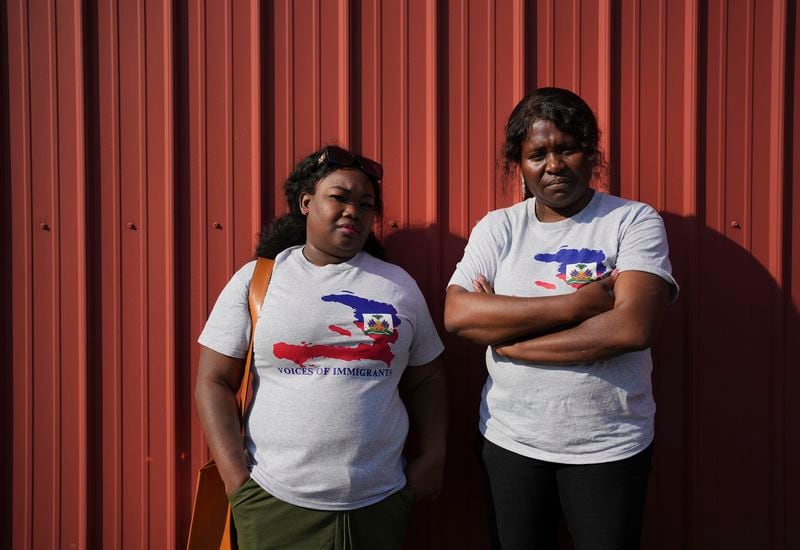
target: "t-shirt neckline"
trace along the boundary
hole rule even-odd
[[[554,222],[543,222],[538,219],[535,212],[535,198],[530,198],[525,201],[527,214],[529,225],[543,231],[557,231],[562,230],[582,221],[591,215],[600,200],[601,192],[595,190],[590,201],[581,211],[570,217]]]
[[[305,270],[312,273],[321,273],[342,272],[360,266],[365,256],[365,252],[360,251],[354,256],[340,263],[333,263],[323,266],[319,266],[309,261],[302,252],[304,245],[299,245],[290,250],[291,258],[301,266]]]

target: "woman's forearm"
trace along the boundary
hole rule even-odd
[[[407,466],[406,473],[409,485],[419,499],[433,498],[440,494],[446,453],[447,415],[447,394],[444,370],[440,362],[436,360],[426,365],[407,367],[401,386],[404,402],[408,411],[412,430],[418,436],[419,446],[419,454],[411,459]]]
[[[615,357],[624,353],[646,349],[652,345],[669,299],[669,286],[664,280],[652,274],[639,272],[627,272],[619,276],[615,289],[617,303],[614,309],[588,319],[576,326],[560,331],[505,345],[499,345],[494,349],[502,356],[521,361],[542,363],[561,364],[594,362]]]
[[[446,445],[447,417],[447,394],[445,376],[442,368],[438,363],[430,375],[408,391],[405,397],[405,403],[408,410],[412,426],[419,435],[420,453],[444,458]],[[418,367],[407,367],[413,369]]]
[[[575,322],[574,315],[569,305],[568,295],[537,298],[526,298],[461,291],[448,291],[445,309],[445,323],[447,330],[476,343],[484,345],[491,345],[547,330],[554,327]]]
[[[517,297],[494,294],[490,286],[484,285],[488,292],[470,292],[458,286],[451,286],[448,290],[445,308],[445,324],[448,330],[479,344],[492,345],[542,333],[557,328],[572,325],[613,308],[614,298],[609,293],[615,282],[610,278],[586,286],[575,293],[541,297]]]
[[[560,331],[506,345],[499,345],[495,349],[500,356],[520,361],[553,364],[563,364],[586,363],[604,360],[629,352],[644,349],[650,345],[636,328],[624,329],[620,323],[613,322],[613,312],[608,313],[589,319],[579,325]]]
[[[227,492],[230,493],[240,486],[249,476],[246,453],[243,444],[239,412],[235,394],[226,382],[207,378],[198,377],[195,393],[196,403],[201,425],[212,456],[215,460]]]

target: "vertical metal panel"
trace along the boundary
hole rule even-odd
[[[30,83],[28,55],[28,12],[26,2],[7,2],[8,77],[9,126],[8,153],[3,156],[8,159],[11,188],[11,226],[13,233],[10,256],[7,264],[11,270],[10,282],[14,290],[11,294],[12,308],[5,313],[12,319],[4,325],[11,331],[10,350],[14,368],[10,370],[12,392],[5,397],[12,402],[10,423],[12,448],[11,459],[10,495],[3,498],[17,505],[4,504],[12,523],[4,531],[9,534],[8,541],[12,547],[31,548],[33,524],[32,472],[34,466],[32,460],[32,379],[33,347],[32,244],[34,228],[31,210],[30,105]]]
[[[39,375],[32,387],[32,464],[31,489],[33,510],[38,522],[32,533],[33,546],[55,547],[59,545],[58,521],[60,499],[52,498],[58,494],[60,449],[57,427],[59,403],[58,395],[59,325],[60,317],[52,314],[52,305],[59,302],[57,238],[53,235],[61,229],[58,213],[57,173],[56,67],[54,7],[46,2],[29,6],[28,21],[31,44],[38,44],[36,48],[29,48],[30,64],[30,123],[31,141],[38,145],[31,148],[31,172],[32,218],[45,226],[33,234],[32,248],[33,271],[31,284],[35,290],[32,305],[33,331],[36,343],[32,359],[32,370]]]
[[[773,34],[782,35],[787,21],[782,16],[775,20],[772,3],[744,2],[736,3],[709,3],[701,17],[707,20],[708,55],[701,63],[707,68],[707,96],[699,106],[706,117],[705,134],[700,141],[700,181],[708,184],[701,189],[699,240],[700,251],[696,295],[711,307],[697,308],[698,367],[693,386],[697,390],[690,411],[691,446],[697,449],[691,463],[693,501],[706,522],[693,524],[690,541],[699,547],[718,543],[719,538],[708,534],[731,522],[751,524],[756,531],[773,534],[769,542],[749,530],[735,544],[779,546],[785,483],[778,489],[774,481],[785,467],[784,457],[774,451],[784,434],[773,429],[776,423],[783,424],[783,396],[774,392],[776,380],[781,378],[789,363],[778,355],[784,335],[778,306],[788,295],[763,254],[773,247],[757,236],[767,226],[783,227],[782,221],[770,216],[768,204],[780,204],[787,189],[785,180],[770,181],[769,154],[775,134],[772,128],[783,120],[770,118],[770,108],[757,107],[773,101],[773,87],[785,91],[785,83],[758,76],[758,70],[770,71],[781,59],[765,52],[771,49]],[[744,281],[717,277],[721,265],[737,265]],[[746,494],[765,505],[753,511],[739,495]],[[741,471],[760,471],[743,479],[734,487],[729,481]],[[721,501],[726,502],[725,515],[705,513]],[[714,407],[709,409],[706,398],[698,392],[715,390]],[[709,329],[723,319],[724,330]],[[754,338],[759,345],[744,344]],[[781,233],[781,241],[790,237]],[[747,300],[738,299],[745,292]]]
[[[96,294],[93,305],[92,371],[99,380],[92,385],[91,425],[94,442],[92,468],[94,486],[100,489],[93,494],[101,503],[92,508],[99,517],[92,516],[91,530],[94,546],[121,548],[123,537],[122,444],[123,430],[121,405],[123,390],[121,366],[122,362],[121,271],[121,238],[123,227],[120,205],[121,156],[120,137],[120,80],[118,76],[120,64],[118,23],[119,17],[117,4],[113,2],[99,3],[94,21],[96,29],[87,29],[87,33],[97,33],[96,109],[91,120],[96,126],[98,150],[94,162],[96,166],[91,183],[96,200],[89,214],[88,227],[92,229],[95,255],[89,263]]]
[[[390,257],[415,275],[439,324],[446,282],[474,224],[489,210],[514,203],[522,193],[517,181],[502,182],[498,158],[505,120],[516,101],[535,86],[558,85],[578,91],[598,113],[610,170],[598,188],[655,205],[665,217],[682,296],[670,309],[656,349],[657,447],[644,534],[646,548],[764,547],[789,549],[799,545],[800,446],[791,428],[800,418],[791,390],[799,384],[792,345],[800,326],[800,101],[800,54],[797,1],[495,0],[362,0],[249,2],[181,1],[36,2],[9,0],[2,3],[2,177],[8,179],[3,257],[2,346],[13,366],[2,379],[11,466],[2,507],[10,509],[5,547],[181,547],[184,542],[196,468],[208,457],[191,400],[198,349],[194,342],[224,282],[250,257],[259,226],[284,210],[281,183],[297,160],[324,143],[342,143],[384,162],[385,216],[378,228]],[[438,503],[420,505],[407,540],[409,548],[486,548],[485,511],[472,447],[483,368],[480,349],[446,335],[452,426],[444,495]]]
[[[786,76],[786,92],[783,97],[785,130],[783,147],[778,149],[782,157],[779,165],[784,171],[784,181],[786,186],[784,214],[780,240],[773,244],[779,248],[783,262],[782,277],[784,297],[781,301],[783,314],[779,317],[783,322],[783,365],[787,364],[796,351],[795,335],[800,334],[800,271],[797,264],[800,253],[800,185],[800,72],[800,40],[796,37],[800,26],[800,10],[795,2],[787,4],[784,12],[785,22],[777,21],[775,27],[784,31],[780,35],[785,41],[786,63],[783,68]],[[776,418],[781,418],[782,433],[776,433],[776,440],[781,443],[779,450],[784,463],[782,491],[783,499],[779,508],[785,523],[783,538],[777,537],[776,544],[786,546],[800,542],[800,525],[789,519],[800,515],[800,438],[793,437],[791,427],[796,419],[800,418],[800,403],[793,395],[793,388],[800,387],[800,370],[793,368],[785,368],[782,379],[776,380],[783,385],[775,390],[775,395],[780,398]]]
[[[19,285],[21,300],[14,299],[18,317],[8,326],[21,322],[17,336],[8,338],[13,342],[12,354],[24,358],[27,369],[13,369],[14,405],[13,461],[25,461],[13,468],[11,495],[22,503],[12,517],[19,530],[11,534],[11,545],[52,546],[85,544],[86,467],[85,410],[86,323],[85,292],[77,285],[84,279],[85,243],[82,227],[83,205],[83,142],[81,21],[75,4],[39,3],[32,7],[16,2],[4,6],[4,16],[8,15],[9,89],[8,95],[12,127],[8,146],[12,180],[20,183],[12,193],[13,229],[19,237],[12,240],[11,280]]]
[[[146,84],[144,3],[120,2],[117,6],[118,72],[115,76],[119,79],[119,198],[120,228],[120,242],[119,309],[112,313],[119,318],[121,362],[111,367],[117,369],[120,383],[118,401],[114,402],[115,412],[120,415],[120,425],[115,428],[121,430],[120,479],[114,480],[120,485],[122,516],[122,547],[144,547],[149,527],[147,473],[146,466],[148,426],[147,403],[148,378],[147,357],[147,291],[146,280],[148,256],[147,241],[151,229],[147,223],[146,212],[147,182],[146,175]]]
[[[170,546],[178,540],[175,527],[176,495],[174,482],[177,462],[176,435],[175,323],[174,228],[173,103],[173,24],[170,4],[156,0],[148,0],[144,6],[145,50],[145,88],[143,98],[145,107],[146,179],[144,220],[147,252],[144,299],[146,311],[143,321],[146,328],[146,357],[142,367],[147,373],[146,409],[147,427],[146,450],[143,460],[147,476],[147,528],[145,539],[149,547]]]
[[[191,402],[192,389],[195,383],[195,368],[198,357],[198,348],[190,343],[193,336],[199,333],[213,303],[208,293],[208,249],[209,233],[206,212],[207,151],[206,96],[206,53],[207,49],[205,4],[202,0],[188,1],[185,14],[187,21],[186,71],[184,81],[187,92],[183,131],[187,133],[188,151],[186,161],[186,184],[183,188],[185,195],[182,199],[183,221],[183,228],[177,228],[180,234],[179,242],[178,271],[182,275],[181,296],[181,310],[186,323],[180,332],[184,341],[180,342],[183,364],[184,384],[189,383],[185,391],[183,414],[189,416],[182,418],[184,424],[190,424],[189,433],[184,435],[184,449],[190,458],[189,471],[196,471],[209,458],[196,415],[192,413]],[[185,499],[191,498],[191,492],[184,489],[181,509],[183,534],[189,524],[185,519],[188,508]],[[193,476],[187,474],[184,460],[184,474],[180,479],[191,486]]]
[[[59,403],[57,433],[61,443],[59,466],[61,479],[58,493],[60,497],[59,546],[86,547],[87,473],[88,441],[86,427],[87,394],[86,389],[87,365],[87,332],[86,264],[84,143],[82,17],[79,2],[63,2],[56,5],[57,94],[54,102],[57,107],[58,143],[58,207],[59,269],[57,276],[60,298],[58,307],[59,323],[58,399]]]
[[[178,477],[175,483],[178,497],[172,517],[176,517],[175,546],[184,545],[190,511],[195,471],[209,458],[192,403],[198,348],[194,343],[221,289],[233,273],[251,256],[261,220],[261,133],[259,76],[260,72],[259,3],[233,3],[193,0],[175,10],[186,19],[175,24],[184,34],[178,38],[185,42],[180,59],[186,66],[174,68],[178,88],[186,94],[183,103],[176,101],[177,119],[181,121],[174,129],[174,140],[185,140],[188,149],[177,160],[176,173],[178,179],[174,204],[181,224],[175,228],[176,249],[175,264],[177,295],[176,307],[177,331],[181,339],[176,345],[177,358],[176,391],[180,393],[175,419],[180,441],[178,445]]]
[[[265,91],[270,101],[269,105],[265,105],[265,122],[264,145],[265,157],[271,161],[268,174],[264,181],[268,189],[280,189],[281,183],[288,174],[295,160],[293,109],[293,97],[290,91],[295,88],[292,82],[293,74],[293,50],[290,46],[293,40],[292,17],[292,2],[277,1],[270,4],[273,10],[267,10],[263,19],[265,23],[262,28],[265,40],[269,46],[268,50],[269,56],[265,61],[267,69],[264,76]],[[279,205],[280,190],[272,194],[272,204],[268,215],[276,216],[285,209]],[[311,109],[312,105],[306,105],[306,109]]]

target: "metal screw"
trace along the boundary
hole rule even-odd
[[[212,227],[219,230],[222,229],[222,224],[218,222],[213,222],[212,226],[214,226]]]
[[[734,221],[731,222],[730,226],[737,229],[741,228],[741,226],[739,222],[734,220]]]
[[[130,222],[127,224],[127,228],[131,230],[136,230],[137,228],[137,227],[134,223]]]
[[[40,224],[40,228],[45,231],[49,231],[50,230],[50,226],[47,223],[43,222],[41,223]]]
[[[398,223],[395,221],[393,220],[389,222],[389,226],[392,228],[398,228]]]

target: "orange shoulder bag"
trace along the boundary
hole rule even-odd
[[[223,483],[214,460],[211,459],[199,469],[187,546],[187,550],[228,550],[237,548],[232,512]],[[248,301],[251,320],[251,333],[242,381],[239,389],[240,413],[243,436],[244,432],[243,421],[248,404],[248,395],[251,384],[251,366],[253,354],[253,339],[255,328],[269,283],[274,265],[274,260],[258,258],[249,288]]]

